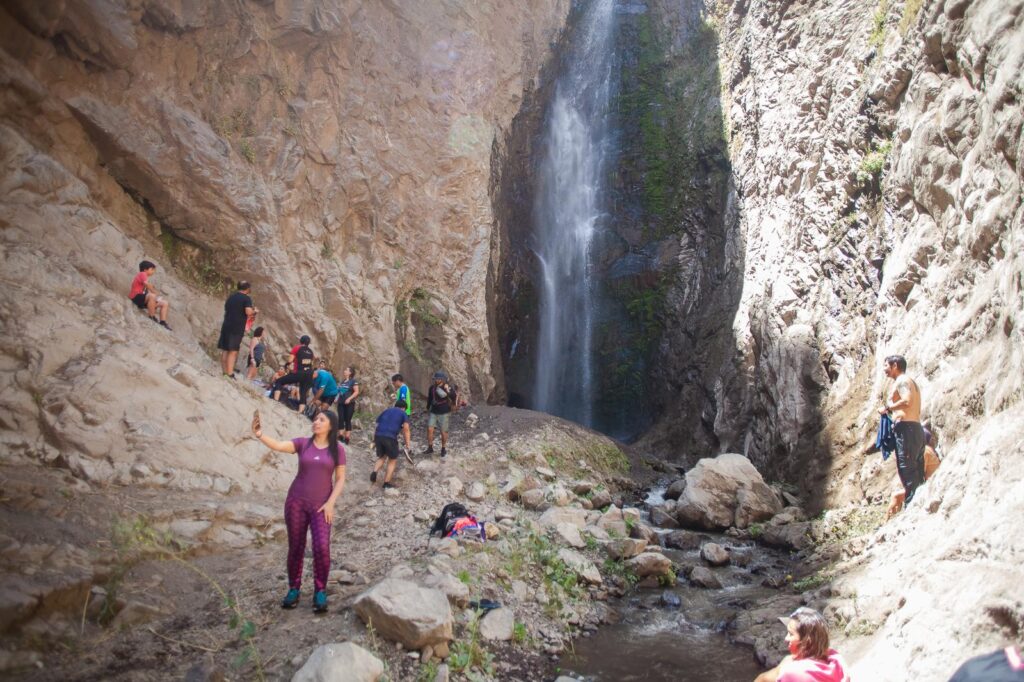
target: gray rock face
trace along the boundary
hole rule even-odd
[[[400,643],[408,649],[419,649],[427,645],[446,643],[453,637],[453,616],[446,596],[441,590],[420,587],[404,579],[387,578],[358,597],[354,605],[355,611],[364,622],[372,625],[381,636]]]
[[[382,661],[365,649],[351,642],[323,645],[315,649],[306,662],[292,677],[292,682],[376,682],[383,675],[384,665]]]
[[[723,454],[713,458],[702,459],[686,475],[687,484],[676,505],[676,515],[681,525],[717,530],[734,526],[744,528],[753,522],[770,518],[782,509],[781,502],[747,458],[737,454]]]

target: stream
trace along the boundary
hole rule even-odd
[[[655,682],[751,682],[762,670],[750,647],[734,643],[730,638],[729,625],[738,614],[763,599],[777,595],[779,590],[761,585],[766,577],[784,575],[792,570],[787,553],[770,549],[719,533],[701,532],[702,543],[714,542],[728,548],[733,560],[729,565],[710,569],[723,585],[722,589],[707,589],[691,585],[681,572],[676,586],[672,588],[637,588],[618,601],[608,602],[622,618],[618,623],[602,627],[591,635],[580,637],[558,662],[561,671],[590,682],[636,681]],[[699,548],[690,550],[665,549],[664,553],[679,567],[704,565]],[[656,488],[646,495],[644,521],[649,524],[649,505],[661,503],[664,488]],[[655,528],[663,536],[672,531]]]

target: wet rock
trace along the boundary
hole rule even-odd
[[[671,559],[662,554],[654,552],[644,552],[626,561],[626,564],[637,577],[642,578],[650,576],[657,578],[669,575],[672,570],[673,565]]]
[[[664,536],[664,546],[670,548],[684,550],[691,550],[699,548],[703,538],[697,533],[687,530],[676,530]]]
[[[508,608],[499,608],[490,611],[481,618],[479,633],[485,640],[500,641],[507,641],[512,640],[515,621],[514,614],[512,610]]]
[[[747,458],[738,454],[726,453],[713,458],[701,459],[686,475],[686,486],[678,501],[676,515],[680,525],[718,530],[722,530],[734,525],[742,529],[756,521],[769,519],[783,508],[770,487],[765,484],[760,474]]]
[[[660,506],[651,507],[650,516],[652,523],[663,528],[678,528],[678,522],[670,512],[666,510],[666,506]]]
[[[628,538],[618,539],[608,541],[604,546],[605,551],[611,559],[618,560],[629,559],[636,556],[645,550],[648,544],[645,540]]]
[[[689,580],[696,586],[712,589],[720,589],[722,585],[718,578],[710,569],[702,566],[698,566],[693,568],[689,576]]]
[[[701,557],[712,566],[723,566],[729,564],[730,560],[730,553],[723,547],[715,543],[707,543],[701,547]]]
[[[667,488],[663,495],[666,500],[677,500],[682,494],[686,486],[686,478],[679,478],[671,483]]]
[[[384,673],[384,663],[367,650],[351,642],[323,645],[316,648],[305,663],[292,678],[292,682],[377,682]]]
[[[425,646],[447,643],[453,636],[453,618],[447,596],[440,590],[422,587],[403,579],[387,578],[359,596],[354,605],[355,611],[365,623],[371,623],[381,636],[400,643],[409,649],[420,649]]]
[[[660,595],[659,600],[660,605],[667,608],[679,608],[683,605],[680,597],[672,591],[666,590]]]

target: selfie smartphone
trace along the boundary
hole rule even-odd
[[[259,411],[255,409],[253,416],[253,424],[255,429],[261,429],[261,424]]]

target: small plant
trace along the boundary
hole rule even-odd
[[[916,19],[923,4],[923,0],[906,0],[898,27],[899,32],[905,36]]]
[[[435,660],[431,660],[421,665],[418,670],[417,675],[417,682],[435,682],[439,671],[439,663]]]
[[[872,30],[868,39],[868,44],[876,49],[880,50],[884,43],[886,30],[886,22],[888,10],[888,0],[880,0],[872,21]]]
[[[249,140],[244,139],[239,142],[239,152],[250,164],[254,164],[256,159],[256,154],[254,149]]]
[[[528,631],[526,625],[521,622],[515,622],[513,629],[513,641],[521,645],[527,642],[528,636]]]
[[[822,569],[809,576],[793,582],[792,585],[795,590],[799,592],[803,592],[816,589],[830,582],[833,577],[831,571]]]
[[[472,577],[467,569],[463,569],[458,572],[457,576],[460,582],[468,586],[472,583]]]
[[[606,559],[602,567],[602,572],[607,575],[615,577],[622,581],[628,588],[634,587],[640,581],[637,575],[622,561],[610,559]]]
[[[764,525],[761,523],[754,523],[749,526],[748,530],[751,538],[756,539],[762,536],[764,532]]]
[[[675,572],[674,568],[670,568],[667,574],[658,576],[658,580],[659,586],[668,588],[675,586],[677,579],[677,575]]]
[[[860,164],[857,174],[858,181],[865,184],[880,176],[884,168],[887,158],[892,146],[890,142],[887,141],[876,147],[863,158]]]
[[[450,651],[449,664],[453,672],[462,673],[470,677],[474,669],[486,675],[493,675],[493,656],[482,644],[479,632],[479,622],[483,612],[478,610],[468,626],[467,637],[456,641],[452,646]]]

